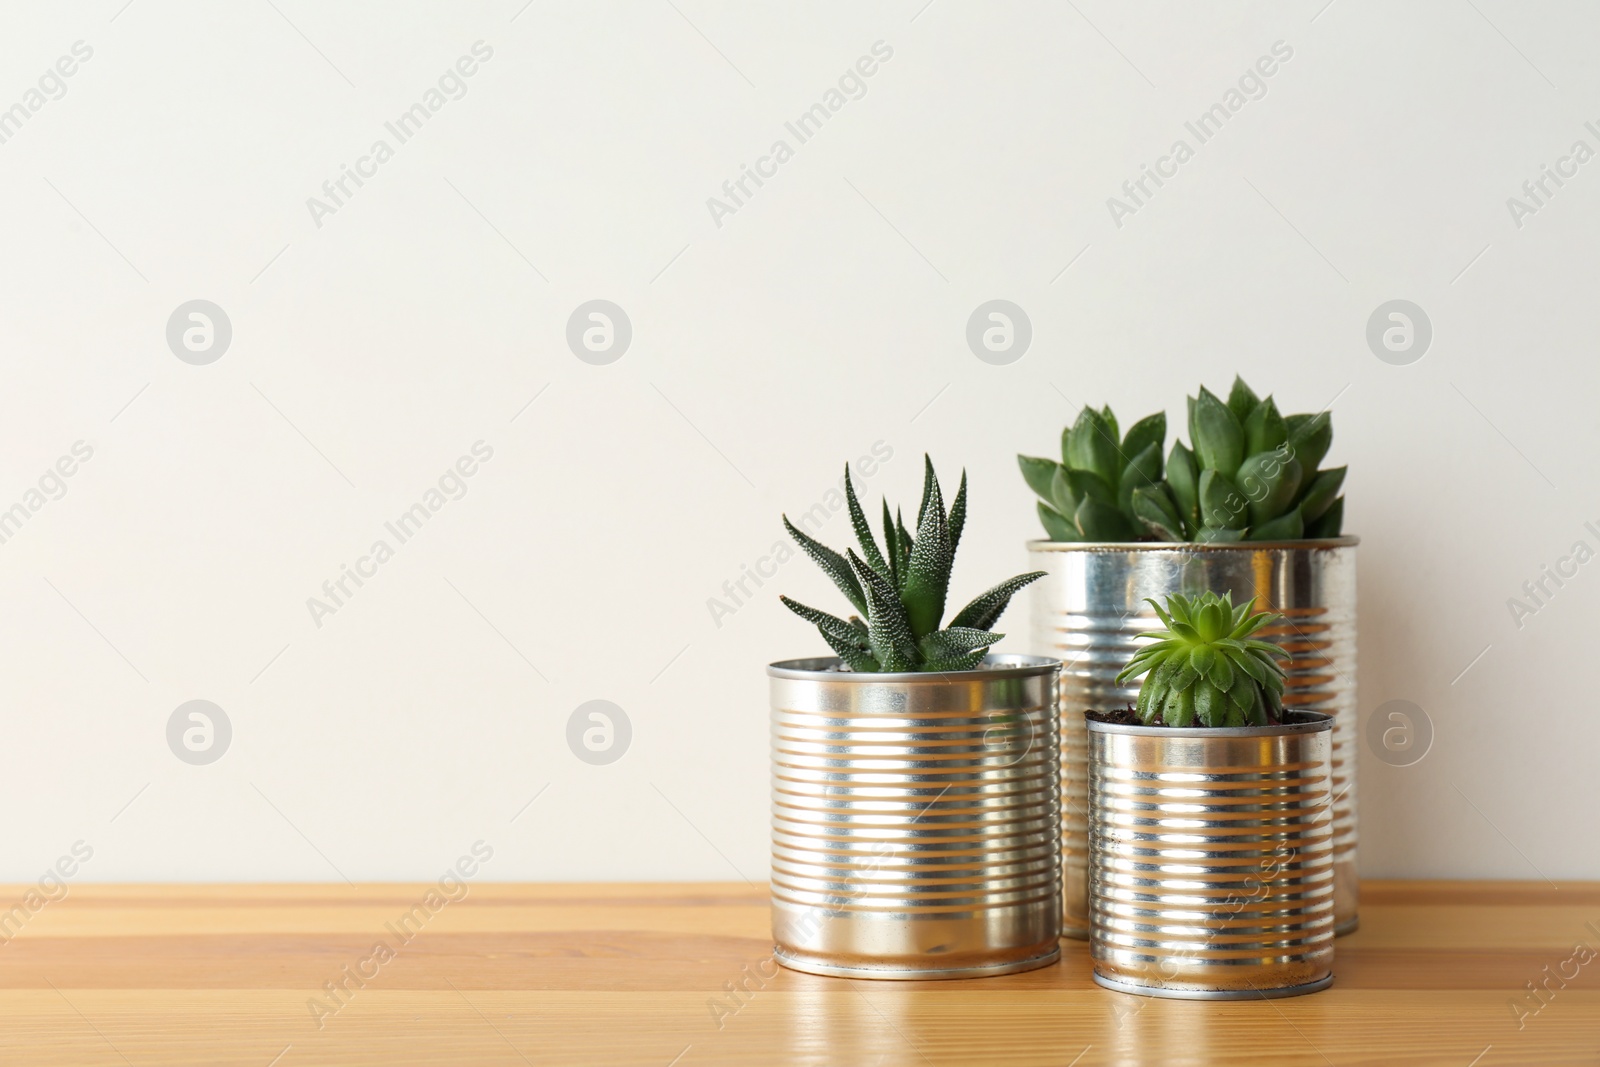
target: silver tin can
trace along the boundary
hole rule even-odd
[[[1284,699],[1286,708],[1323,711],[1333,716],[1332,757],[1336,934],[1350,933],[1358,924],[1356,781],[1359,730],[1356,689],[1356,537],[1216,545],[1161,543],[1116,544],[1028,542],[1031,568],[1047,572],[1032,588],[1033,651],[1061,659],[1061,674],[1064,936],[1088,938],[1087,740],[1083,712],[1120,709],[1136,700],[1139,682],[1119,686],[1114,678],[1141,644],[1134,635],[1161,627],[1144,597],[1159,599],[1170,593],[1230,592],[1237,604],[1256,596],[1259,608],[1284,613],[1285,621],[1256,635],[1278,643],[1291,653]]]
[[[1334,951],[1331,717],[1317,712],[1289,712],[1284,725],[1240,728],[1166,728],[1089,722],[1091,945],[1095,982],[1120,991],[1181,999],[1235,999],[1288,996],[1317,991],[1331,983]]]
[[[777,962],[797,970],[842,977],[897,979],[957,978],[1009,973],[1048,965],[1059,957],[1060,911],[1057,660],[1034,656],[989,655],[980,670],[948,673],[860,674],[838,670],[835,658],[778,662],[769,666],[772,740],[772,920]]]

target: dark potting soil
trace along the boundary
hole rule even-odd
[[[1134,708],[1130,705],[1127,709],[1111,711],[1099,711],[1091,710],[1084,713],[1086,719],[1109,724],[1129,726],[1136,726],[1145,725],[1139,719]],[[1164,722],[1158,722],[1151,725],[1165,726]]]

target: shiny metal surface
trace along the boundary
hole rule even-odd
[[[1088,722],[1092,953],[1097,983],[1160,998],[1215,999],[1293,995],[1322,989],[1331,981],[1334,952],[1332,717],[1318,712],[1288,712],[1290,721],[1282,726],[1227,729],[1144,727]]]
[[[1353,931],[1358,921],[1356,778],[1359,732],[1356,689],[1356,537],[1334,539],[1213,545],[1153,543],[1123,544],[1077,544],[1029,541],[1030,567],[1048,572],[1032,589],[1032,651],[1059,658],[1061,662],[1064,936],[1088,937],[1087,737],[1082,724],[1083,711],[1122,708],[1136,699],[1139,683],[1120,687],[1113,679],[1141,644],[1133,635],[1161,625],[1143,598],[1204,591],[1231,592],[1236,603],[1257,595],[1259,607],[1285,613],[1285,623],[1259,633],[1290,651],[1285,707],[1327,712],[1336,719],[1332,739],[1337,933]]]
[[[796,970],[846,977],[929,979],[998,974],[1044,966],[1059,957],[1060,907],[1057,660],[1034,656],[990,655],[983,670],[943,674],[856,674],[831,670],[834,659],[794,660],[770,665],[772,761],[772,919],[777,961]]]

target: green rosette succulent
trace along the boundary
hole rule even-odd
[[[1250,636],[1283,616],[1268,612],[1253,612],[1255,599],[1235,608],[1229,595],[1205,592],[1192,599],[1179,594],[1168,595],[1165,608],[1147,598],[1167,629],[1137,635],[1157,642],[1143,647],[1117,676],[1118,683],[1145,674],[1134,711],[1144,725],[1228,727],[1278,725],[1283,717],[1284,668],[1279,660],[1290,655],[1278,645]]]
[[[1065,542],[1231,542],[1337,537],[1342,531],[1345,467],[1318,469],[1332,442],[1331,418],[1326,412],[1282,416],[1271,396],[1261,400],[1241,378],[1236,378],[1226,403],[1204,387],[1187,401],[1190,447],[1176,440],[1163,462],[1166,418],[1160,413],[1141,419],[1119,440],[1117,419],[1109,407],[1097,411],[1086,407],[1062,436],[1062,461],[1018,455],[1022,474],[1039,498],[1036,510],[1050,540]]]
[[[1085,406],[1075,422],[1062,432],[1062,460],[1018,455],[1018,462],[1025,480],[1038,496],[1037,512],[1050,540],[1070,542],[1122,542],[1153,539],[1159,535],[1142,516],[1147,514],[1165,520],[1167,512],[1154,509],[1151,501],[1141,499],[1159,490],[1163,475],[1162,451],[1166,434],[1166,415],[1161,412],[1139,420],[1120,438],[1117,418],[1108,406],[1098,411]]]
[[[1010,578],[979,595],[941,628],[954,557],[967,516],[967,484],[964,470],[956,498],[947,513],[932,462],[925,456],[925,483],[914,538],[897,510],[892,519],[885,500],[882,518],[884,545],[881,550],[858,500],[846,464],[845,485],[848,510],[861,550],[838,554],[783,519],[787,532],[829,577],[860,614],[846,620],[781,596],[786,607],[817,626],[821,636],[851,671],[876,673],[968,671],[977,668],[990,647],[1005,636],[992,630],[1014,594],[1046,573],[1037,571]]]
[[[1343,517],[1343,497],[1339,495],[1348,468],[1318,469],[1332,442],[1331,416],[1326,412],[1281,416],[1272,397],[1261,399],[1237,376],[1226,402],[1203,387],[1187,401],[1191,449],[1176,441],[1167,460],[1164,493],[1151,493],[1150,502],[1160,505],[1160,515],[1146,515],[1147,524],[1163,539],[1213,542],[1297,540],[1340,536]]]

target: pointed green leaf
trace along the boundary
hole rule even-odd
[[[1237,673],[1234,669],[1228,656],[1225,652],[1219,652],[1208,674],[1209,680],[1220,689],[1226,691],[1233,687]]]
[[[966,672],[975,669],[982,661],[986,653],[981,649],[970,653],[962,654],[943,659],[927,662],[921,670],[928,672]]]
[[[1195,413],[1196,435],[1192,445],[1202,471],[1211,470],[1230,476],[1235,472],[1244,458],[1244,441],[1243,430],[1239,420],[1220,399],[1202,387],[1196,402]],[[1202,510],[1205,504],[1202,485]]]
[[[1169,685],[1175,689],[1191,689],[1199,675],[1185,658],[1177,662],[1178,666],[1169,679]]]
[[[1240,708],[1247,710],[1256,703],[1259,684],[1244,671],[1240,670],[1234,674],[1233,683],[1228,689],[1230,701]]]
[[[897,590],[904,589],[909,573],[909,564],[914,545],[912,538],[904,525],[900,509],[897,507],[895,518],[896,540],[896,552],[895,571],[898,581]]]
[[[1268,397],[1255,406],[1244,421],[1245,441],[1245,452],[1247,456],[1276,450],[1287,441],[1288,434],[1287,427],[1272,398]]]
[[[951,627],[970,627],[982,630],[992,629],[1016,592],[1046,574],[1042,570],[1016,576],[1000,583],[981,594],[960,611],[950,622]]]
[[[938,629],[943,615],[953,561],[941,491],[936,477],[930,474],[921,515],[921,521],[910,557],[907,577],[901,588],[900,596],[914,637],[918,639]]]
[[[1209,527],[1201,527],[1196,533],[1193,539],[1196,543],[1231,543],[1243,541],[1245,533],[1245,529],[1232,529]]]
[[[858,611],[864,614],[868,613],[867,602],[862,586],[844,557],[823,545],[793,525],[785,515],[783,521],[786,530],[807,555],[822,569]]]
[[[1070,487],[1073,499],[1078,506],[1086,499],[1095,499],[1114,508],[1117,506],[1116,492],[1112,485],[1091,471],[1066,469],[1064,476]],[[1058,511],[1062,503],[1058,501]]]
[[[885,541],[885,557],[892,586],[898,590],[900,584],[898,563],[900,555],[898,545],[896,529],[892,519],[886,499],[882,503],[882,522]]]
[[[952,559],[959,544],[967,516],[967,476],[964,468],[957,494],[952,504],[946,520]]]
[[[1075,515],[1079,500],[1071,485],[1071,473],[1065,466],[1058,466],[1053,476],[1048,499],[1056,511],[1065,516]],[[1081,477],[1094,478],[1086,473]]]
[[[1125,514],[1131,511],[1132,496],[1135,490],[1142,487],[1150,487],[1158,484],[1161,476],[1162,460],[1159,446],[1151,444],[1135,456],[1130,453],[1130,458],[1120,477],[1117,494],[1117,505]]]
[[[1309,524],[1325,514],[1337,496],[1346,475],[1347,467],[1338,467],[1317,472],[1303,491],[1298,502],[1301,514]]]
[[[1109,486],[1116,484],[1121,467],[1118,439],[1101,413],[1085,406],[1069,434],[1068,443],[1067,466],[1078,471],[1086,471],[1095,474]]]
[[[1299,462],[1284,452],[1274,451],[1251,455],[1241,465],[1236,484],[1248,501],[1248,510],[1251,524],[1264,523],[1286,513],[1291,507],[1300,485],[1302,468]]]
[[[1255,541],[1279,541],[1298,540],[1304,537],[1304,523],[1299,509],[1295,508],[1277,518],[1251,528],[1248,539]]]
[[[811,607],[780,594],[779,600],[793,612],[802,618],[814,624],[825,634],[832,634],[843,640],[854,643],[857,639],[858,632],[850,623],[831,614]]]
[[[1312,415],[1303,414],[1290,416],[1285,420],[1289,434],[1289,444],[1305,470],[1310,471],[1316,470],[1330,448],[1333,434],[1330,414],[1325,411]]]
[[[1226,475],[1214,469],[1206,469],[1201,472],[1199,485],[1201,517],[1206,528],[1243,530],[1248,512],[1248,501]]]
[[[824,640],[841,660],[853,671],[860,673],[878,673],[883,670],[876,657],[869,651],[853,644],[842,641],[826,633],[822,633]]]
[[[1189,664],[1196,673],[1202,676],[1208,676],[1217,659],[1217,650],[1212,646],[1207,644],[1194,647],[1189,656]]]
[[[1257,396],[1244,381],[1241,376],[1236,376],[1229,393],[1227,405],[1241,425],[1245,423],[1252,412],[1259,406],[1260,402]]]
[[[933,501],[939,494],[937,478],[929,455],[925,453],[925,465],[923,490],[917,517],[917,525],[920,531],[924,517]],[[942,514],[943,508],[941,498],[938,504]]]
[[[1208,682],[1201,681],[1194,688],[1194,709],[1200,724],[1206,726],[1220,726],[1225,719],[1227,712],[1227,702],[1223,694]]]
[[[1074,523],[1042,501],[1037,501],[1036,506],[1037,512],[1046,532],[1048,540],[1058,542],[1075,542],[1083,540]]]
[[[1053,460],[1045,458],[1027,456],[1019,454],[1017,458],[1020,470],[1027,484],[1038,496],[1047,501],[1051,500],[1051,483],[1056,471],[1062,466]]]
[[[797,615],[815,624],[824,639],[840,658],[854,670],[863,671],[878,671],[877,661],[866,649],[860,633],[851,623],[793,600],[785,596],[780,596],[780,601]]]
[[[874,570],[886,576],[889,574],[889,568],[877,545],[869,523],[865,516],[854,489],[848,462],[845,466],[845,477],[846,497],[850,518],[865,559]]]
[[[1164,702],[1163,711],[1165,720],[1169,726],[1182,727],[1193,725],[1196,715],[1194,690],[1190,688],[1174,688],[1170,688]]]
[[[1193,455],[1182,442],[1176,440],[1169,454],[1166,469],[1166,481],[1179,513],[1185,524],[1184,535],[1190,534],[1199,524],[1198,470]]]
[[[1131,510],[1135,518],[1143,524],[1147,531],[1164,541],[1177,542],[1184,540],[1183,525],[1165,483],[1134,489],[1131,500]]]
[[[921,639],[919,645],[925,659],[931,662],[948,659],[973,652],[986,650],[1004,638],[1004,634],[967,627],[952,627],[928,634]]]
[[[1107,404],[1102,407],[1100,413],[1109,431],[1111,436],[1114,440],[1120,436],[1120,431],[1118,425],[1118,421],[1111,407]]]
[[[1085,540],[1093,542],[1127,542],[1132,540],[1135,534],[1134,528],[1123,513],[1114,506],[1093,498],[1082,499],[1075,517],[1075,523],[1082,532]]]
[[[864,589],[868,603],[868,637],[871,650],[885,671],[890,673],[916,670],[920,658],[905,610],[897,593],[885,578],[870,569],[850,550],[847,559]]]
[[[1335,499],[1325,512],[1317,519],[1310,524],[1304,536],[1312,538],[1333,538],[1341,535],[1343,516],[1343,506],[1345,498],[1341,496]]]
[[[1267,671],[1258,659],[1247,651],[1234,652],[1230,650],[1229,658],[1233,665],[1258,685],[1264,683]]]
[[[1152,445],[1157,449],[1158,458],[1164,449],[1166,430],[1166,416],[1164,412],[1159,412],[1137,421],[1127,432],[1122,442],[1121,451],[1125,457],[1135,457]],[[1158,468],[1155,476],[1158,480],[1162,475]]]

